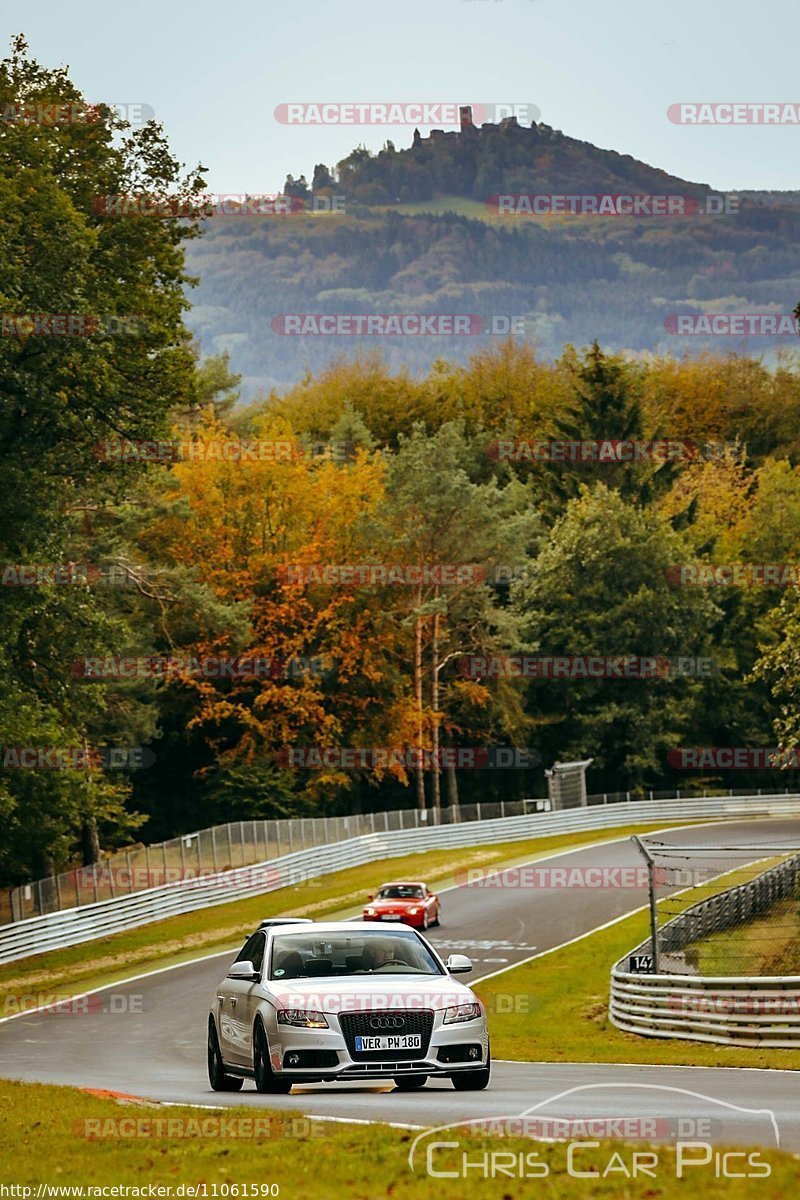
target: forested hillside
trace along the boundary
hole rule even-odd
[[[389,147],[374,157],[361,148],[339,164],[336,183],[327,167],[318,163],[310,188],[290,176],[285,190],[304,199],[343,197],[344,212],[318,215],[215,217],[206,222],[206,237],[189,247],[188,266],[200,279],[188,321],[206,353],[230,351],[247,399],[272,386],[290,383],[356,349],[352,336],[285,335],[274,330],[282,314],[466,313],[479,315],[491,330],[493,317],[516,317],[521,333],[545,357],[557,357],[565,343],[586,344],[596,336],[607,349],[683,353],[713,346],[771,356],[792,338],[677,336],[666,321],[676,313],[790,313],[800,290],[800,219],[794,194],[741,196],[730,213],[662,216],[501,215],[488,201],[499,194],[654,194],[686,197],[706,207],[709,188],[677,179],[628,156],[600,149],[544,127],[507,126],[424,138],[405,151]],[[490,332],[468,336],[373,336],[391,366],[423,372],[440,357],[463,363],[493,338]]]

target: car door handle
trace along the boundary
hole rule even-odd
[[[233,995],[230,999],[231,1005],[234,1009],[236,1007],[237,1001],[237,997]]]

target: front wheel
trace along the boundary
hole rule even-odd
[[[394,1082],[398,1090],[402,1092],[408,1092],[417,1090],[425,1086],[428,1080],[428,1075],[422,1075],[418,1076],[400,1076],[394,1078]]]
[[[488,1086],[491,1072],[491,1059],[489,1054],[486,1066],[472,1071],[463,1071],[450,1077],[455,1090],[463,1091],[472,1090],[483,1090]]]
[[[225,1072],[214,1019],[210,1016],[208,1028],[207,1059],[209,1080],[212,1090],[220,1092],[233,1092],[241,1090],[244,1082],[243,1078],[229,1075]]]
[[[257,1092],[271,1094],[288,1094],[291,1090],[292,1085],[291,1080],[282,1079],[273,1072],[270,1060],[268,1042],[263,1025],[260,1020],[255,1024],[253,1042],[253,1059],[255,1083]]]

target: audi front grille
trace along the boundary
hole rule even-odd
[[[356,1062],[405,1061],[423,1059],[427,1054],[435,1015],[432,1010],[380,1010],[351,1013],[339,1013],[339,1021],[349,1054]],[[421,1046],[406,1050],[387,1050],[355,1051],[355,1036],[415,1035],[421,1035]]]

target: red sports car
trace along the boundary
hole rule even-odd
[[[438,896],[431,892],[425,883],[418,882],[393,882],[382,885],[376,893],[369,896],[370,903],[363,909],[363,921],[400,922],[425,931],[431,925],[440,925],[440,902]]]

